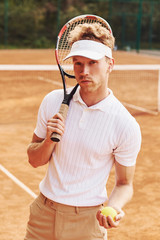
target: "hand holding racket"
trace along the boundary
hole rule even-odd
[[[74,28],[80,24],[88,23],[90,24],[94,23],[98,23],[109,30],[112,33],[111,27],[109,25],[103,18],[93,15],[81,15],[79,16],[74,18],[69,21],[64,25],[59,33],[57,40],[56,49],[55,51],[56,59],[61,75],[63,84],[64,94],[64,98],[59,111],[65,119],[66,119],[69,106],[71,100],[78,87],[78,84],[74,87],[70,93],[67,93],[66,82],[66,77],[69,78],[75,78],[74,74],[73,67],[72,59],[70,58],[64,61],[65,58],[69,53],[71,49],[71,45],[69,43],[68,37],[70,33]],[[53,132],[51,135],[51,140],[55,142],[59,142],[61,138],[61,136],[57,133]]]

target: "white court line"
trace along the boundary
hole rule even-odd
[[[39,75],[38,80],[50,83],[58,86],[63,87],[63,84],[61,82],[57,82],[57,81],[46,78],[40,76]]]
[[[141,107],[131,104],[124,102],[122,102],[123,105],[130,108],[144,112],[154,115],[158,115],[158,112],[154,111]]]
[[[46,78],[42,77],[40,77],[39,75],[38,80],[46,82],[51,83],[58,86],[63,87],[63,84],[60,82]],[[74,87],[73,86],[69,85],[66,86],[70,88],[70,87]]]
[[[7,71],[58,71],[59,69],[57,65],[23,65],[21,64],[17,65],[13,65],[7,64],[9,65],[1,64],[0,65],[0,70]],[[160,70],[160,64],[143,64],[125,65],[116,65],[115,63],[113,70]],[[68,70],[73,70],[73,66],[72,64],[70,65],[62,65],[63,69]]]
[[[0,70],[7,71],[58,71],[59,69],[57,65],[24,65],[20,64],[16,65],[12,65],[8,64],[9,65],[1,64],[0,65]],[[73,70],[73,65],[62,65],[65,70]]]
[[[38,197],[37,196],[34,192],[19,180],[13,175],[5,168],[0,164],[0,170],[5,174],[13,181],[20,187],[25,191],[31,196],[34,198]]]

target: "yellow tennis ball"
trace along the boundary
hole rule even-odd
[[[104,207],[101,211],[102,214],[107,217],[107,216],[111,216],[114,221],[115,221],[115,216],[116,218],[117,213],[115,209],[111,207]]]

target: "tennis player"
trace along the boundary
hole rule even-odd
[[[124,215],[123,207],[132,198],[133,192],[133,180],[137,155],[140,149],[141,141],[141,134],[139,125],[136,121],[114,95],[111,89],[108,88],[108,79],[113,67],[114,63],[112,55],[112,50],[114,46],[114,38],[110,32],[99,24],[85,24],[78,26],[71,32],[69,41],[72,45],[71,51],[66,58],[72,58],[76,80],[80,84],[71,102],[66,122],[58,111],[63,99],[63,89],[53,91],[46,96],[42,102],[39,110],[37,124],[34,132],[32,141],[28,148],[29,163],[34,167],[38,167],[48,163],[48,168],[45,176],[40,185],[40,193],[38,197],[32,204],[30,209],[30,213],[25,240],[88,240],[107,239],[107,229],[117,227]],[[107,196],[106,184],[113,165],[115,169],[115,185],[110,196]],[[110,216],[108,217],[103,216],[101,212],[103,205],[111,206],[118,212],[115,223]],[[62,137],[59,143],[51,142],[50,137],[52,132],[58,132]]]

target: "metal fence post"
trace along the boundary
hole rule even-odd
[[[5,48],[7,46],[8,42],[8,0],[3,0],[5,1],[4,4],[4,42]]]
[[[141,26],[142,18],[142,14],[143,0],[139,0],[139,10],[137,22],[137,32],[136,45],[136,49],[138,53],[140,49],[141,34]]]

